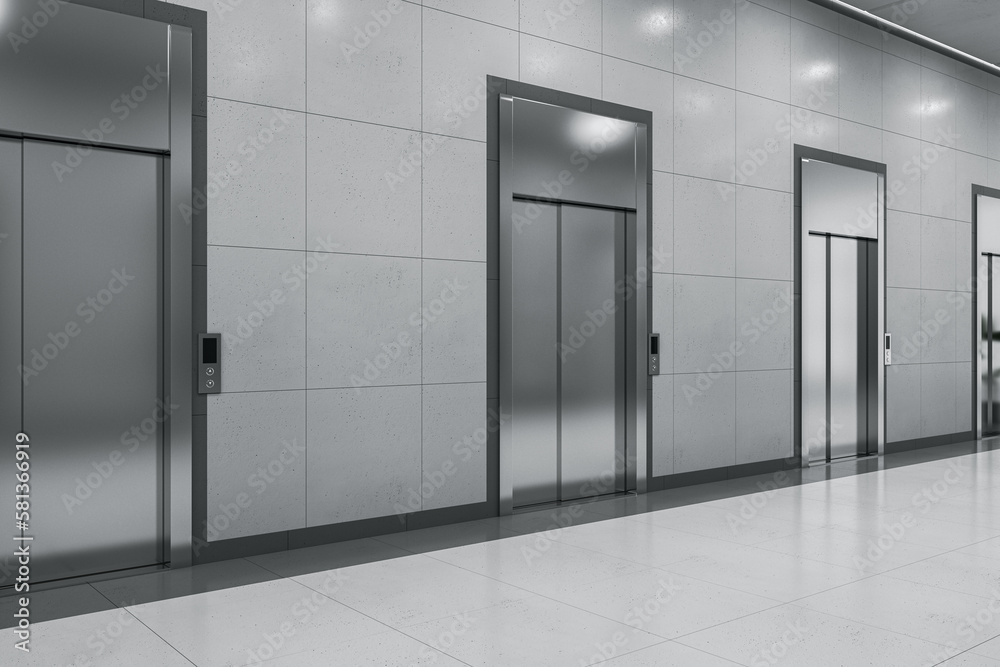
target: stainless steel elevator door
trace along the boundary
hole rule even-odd
[[[592,207],[515,200],[511,224],[512,256],[510,279],[512,287],[511,331],[513,355],[511,361],[512,403],[511,425],[515,507],[614,493],[624,488],[625,307],[623,297],[625,212]]]
[[[807,372],[806,401],[803,408],[810,462],[818,462],[867,454],[877,448],[877,378],[878,360],[874,283],[877,245],[875,241],[811,233],[807,240],[808,283],[803,314],[803,336],[809,342],[804,350],[804,365]]]
[[[614,210],[562,205],[560,226],[561,361],[561,500],[567,500],[615,492],[623,487],[624,461],[622,457],[624,438],[624,318],[618,316],[624,305],[617,286],[623,285],[624,265],[624,214]]]
[[[558,456],[559,426],[558,418],[559,360],[555,344],[559,337],[556,310],[558,299],[558,205],[514,201],[514,210],[517,220],[512,231],[514,247],[511,275],[513,308],[511,324],[512,344],[515,353],[510,361],[513,385],[511,430],[513,442],[514,505],[521,506],[553,501],[558,498],[559,464]]]
[[[54,165],[66,160],[67,145],[25,141],[23,147],[23,317],[22,376],[23,426],[32,441],[32,495],[33,575],[37,581],[162,563],[162,430],[169,408],[161,402],[161,275],[162,157],[93,148],[70,173],[55,171]]]
[[[1000,284],[997,280],[1000,269],[1000,256],[986,253],[981,256],[981,265],[987,278],[986,283],[980,291],[980,303],[982,335],[982,347],[980,351],[982,358],[982,429],[983,435],[992,435],[1000,433]]]

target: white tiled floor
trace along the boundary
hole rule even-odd
[[[759,666],[1000,666],[1000,449],[699,504],[639,513],[635,498],[595,503],[582,512],[569,508],[254,558],[251,564],[279,579],[35,624],[32,654],[20,654],[8,640],[0,649],[0,665],[245,665],[288,666],[461,665]],[[370,551],[377,562],[362,562],[362,551]]]

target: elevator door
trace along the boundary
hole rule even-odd
[[[812,233],[807,238],[807,258],[809,278],[803,313],[803,337],[810,341],[805,360],[809,386],[804,413],[810,462],[821,462],[877,452],[877,374],[881,364],[878,358],[877,299],[873,288],[877,283],[877,242],[873,240]]]
[[[4,378],[5,396],[20,405],[16,414],[5,413],[4,437],[23,430],[31,439],[31,507],[28,534],[33,536],[32,579],[36,582],[162,563],[162,432],[171,407],[162,398],[161,279],[162,157],[94,148],[80,150],[81,161],[68,172],[58,168],[76,148],[57,143],[24,141],[17,152],[23,208],[16,230],[21,240],[19,292],[2,291],[5,318],[16,312],[20,327],[5,329],[4,349],[21,348],[16,376]],[[9,161],[4,172],[16,171]]]
[[[625,323],[623,293],[625,257],[625,212],[612,209],[514,200],[512,230],[512,355],[514,506],[521,506],[584,498],[624,490]]]
[[[993,435],[1000,434],[1000,283],[997,279],[1000,272],[1000,255],[984,252],[980,261],[987,277],[986,286],[980,288],[980,304],[982,333],[980,354],[982,358],[982,386],[981,390],[982,404],[982,435]]]

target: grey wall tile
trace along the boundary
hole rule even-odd
[[[885,32],[883,35],[883,47],[885,52],[908,61],[919,65],[921,58],[921,47],[917,44],[900,36]]]
[[[218,533],[208,538],[227,539],[290,530],[305,527],[306,433],[306,391],[281,391],[226,394],[209,397],[207,428],[209,446],[207,460],[207,518]],[[228,519],[229,527],[220,530],[219,521],[212,521],[218,514]]]
[[[883,158],[887,167],[887,208],[913,213],[921,213],[921,191],[922,173],[920,166],[921,143],[916,139],[888,132],[883,132]]]
[[[659,69],[605,56],[603,60],[603,100],[651,111],[653,115],[653,144],[652,161],[654,170],[673,171],[673,153],[674,75]]]
[[[211,0],[181,0],[181,4],[206,11],[208,16],[208,95],[215,97],[301,111],[305,110],[305,80],[306,68],[305,45],[306,21],[305,0],[293,0],[277,3],[266,0],[246,0],[238,5],[225,5],[221,12]]]
[[[660,366],[662,374],[669,374],[673,372],[674,339],[674,288],[675,276],[668,274],[658,275],[652,289],[652,326],[651,333],[660,333]]]
[[[502,26],[506,28],[517,29],[519,20],[518,7],[518,0],[422,0],[422,4],[426,7],[430,7],[474,19]]]
[[[791,20],[791,103],[801,108],[826,114],[837,114],[839,107],[840,68],[839,61],[840,38],[835,34],[801,21]],[[807,2],[800,5],[812,4]]]
[[[690,375],[676,376],[674,390],[674,473],[680,473],[734,465],[736,461],[736,373],[722,373],[713,377]]]
[[[519,28],[521,32],[595,51],[600,52],[602,44],[602,20],[603,0],[567,3],[562,0],[536,0],[532,2],[520,2],[520,19]]]
[[[672,273],[674,269],[674,177],[670,174],[654,171],[652,189],[653,199],[652,212],[653,216],[652,247],[653,256],[652,265],[652,271],[659,273]]]
[[[676,176],[674,182],[674,270],[679,273],[733,276],[736,270],[735,237],[736,199],[716,181]]]
[[[987,157],[993,160],[1000,160],[1000,95],[995,92],[989,92],[988,101],[988,127],[987,132],[988,136]]]
[[[923,142],[921,152],[922,163],[921,212],[926,215],[955,219],[957,211],[956,192],[956,151],[939,145]]]
[[[674,376],[670,375],[653,376],[652,397],[650,407],[652,414],[652,476],[659,476],[673,474],[674,468]]]
[[[844,15],[839,15],[839,31],[842,36],[876,49],[881,51],[883,42],[883,31],[873,26],[866,24]]]
[[[911,289],[887,288],[885,304],[886,312],[886,331],[892,335],[893,365],[916,364],[920,363],[922,350],[926,343],[923,335],[918,335],[921,331],[921,290]]]
[[[923,66],[937,72],[948,75],[950,77],[955,77],[957,72],[957,61],[926,47],[920,46],[921,56],[920,62]]]
[[[423,475],[418,493],[422,500],[422,510],[435,509],[487,501],[487,457],[486,384],[476,384],[430,385],[422,387],[422,469]]]
[[[891,287],[921,288],[921,253],[922,219],[917,215],[889,209],[886,221],[886,286]]]
[[[962,292],[971,292],[974,286],[973,270],[972,265],[973,261],[972,257],[976,251],[972,241],[972,224],[956,223],[955,227],[956,231],[956,264],[955,289]]]
[[[813,3],[809,0],[792,0],[790,10],[790,14],[794,18],[822,28],[827,31],[838,32],[840,23],[838,14],[826,8]]]
[[[921,408],[920,412],[921,428],[921,437],[929,437],[949,434],[957,432],[956,410],[957,401],[955,364],[921,364]]]
[[[987,158],[956,150],[956,180],[957,184],[956,193],[956,219],[965,222],[972,222],[972,185],[984,185],[988,180],[988,173]]]
[[[422,255],[426,258],[455,259],[478,261],[486,261],[486,200],[487,178],[486,145],[478,142],[451,138],[440,144],[433,153],[425,155],[423,164]]]
[[[956,432],[966,432],[975,428],[972,412],[975,398],[975,380],[972,363],[959,363],[954,366],[956,374]]]
[[[954,221],[937,218],[923,218],[921,225],[922,229],[921,244],[921,286],[925,289],[950,290],[955,288],[954,280],[956,273],[956,233]]]
[[[309,112],[418,130],[421,126],[421,6],[407,2],[388,3],[383,0],[309,0],[307,7],[307,83]],[[361,91],[365,94],[345,94],[345,91]],[[374,17],[377,30],[369,27]]]
[[[953,78],[927,67],[921,67],[921,107],[923,111],[921,119],[921,137],[923,141],[941,144],[956,132],[955,104],[958,82]]]
[[[788,75],[791,65],[791,20],[785,15],[780,15],[770,9],[751,3],[740,3],[736,26],[736,89],[786,103],[790,101],[790,79]]]
[[[883,85],[882,94],[883,126],[885,130],[915,138],[920,138],[921,107],[920,65],[895,56],[888,53],[883,53]]]
[[[423,265],[423,302],[420,317],[413,318],[423,329],[423,368],[422,381],[428,383],[486,382],[486,272],[485,263],[424,260]]]
[[[221,387],[224,392],[300,389],[305,388],[305,313],[304,254],[299,252],[209,246],[208,252],[208,330],[224,334],[221,360],[224,373]]]
[[[960,81],[956,83],[957,93],[955,100],[955,128],[957,136],[957,142],[955,146],[959,150],[981,156],[986,156],[988,151],[989,106],[988,91],[983,88]]]
[[[521,35],[519,41],[519,57],[520,81],[526,83],[560,90],[593,98],[600,98],[602,87],[602,58],[601,54],[530,35]]]
[[[738,279],[736,283],[736,339],[740,346],[735,368],[740,371],[757,370],[791,369],[793,365],[793,321],[792,286],[790,282]]]
[[[839,125],[840,152],[844,154],[876,162],[882,162],[882,133],[880,129],[846,120],[840,118]]]
[[[208,242],[212,244],[283,249],[305,250],[306,136],[306,114],[210,98],[208,122],[208,171],[212,179],[207,193],[216,194],[208,201],[213,213],[208,222]],[[281,178],[275,178],[275,173],[283,174]]]
[[[894,365],[887,369],[885,391],[886,396],[885,417],[887,442],[897,442],[920,438],[922,434],[920,413],[921,409],[921,367],[918,363],[910,365]]]
[[[517,32],[446,13],[425,8],[423,12],[423,131],[483,141],[486,141],[486,75],[515,80],[518,76],[518,37]]]
[[[308,379],[310,388],[322,388],[414,384],[420,383],[422,332],[418,322],[421,307],[420,264],[419,259],[317,253],[310,255],[312,270],[308,277]]]
[[[875,127],[882,127],[882,55],[881,51],[841,36],[840,41],[840,68],[839,113],[842,118]]]
[[[740,464],[788,458],[793,455],[794,444],[792,434],[792,372],[788,370],[746,372],[736,373],[736,463]]]
[[[407,513],[407,492],[419,488],[421,473],[421,388],[417,386],[332,390],[313,390],[308,392],[308,422],[309,464],[307,474],[307,526],[316,526]]]
[[[921,290],[921,327],[928,341],[922,352],[921,363],[956,362],[957,316],[953,293],[943,291]]]
[[[792,256],[792,198],[790,194],[748,187],[737,187],[736,196],[736,276],[743,278],[759,278],[779,280],[792,280]]]
[[[674,83],[674,170],[679,174],[725,181],[733,179],[735,158],[735,91],[684,77],[676,77]]]
[[[956,361],[963,362],[972,362],[975,356],[973,349],[977,342],[974,337],[978,338],[978,328],[975,323],[978,317],[974,317],[972,305],[972,293],[954,292],[956,293],[947,293],[950,300],[954,301],[955,317]]]
[[[734,181],[739,184],[788,192],[792,191],[792,155],[791,134],[789,125],[790,111],[789,105],[742,93],[737,93],[736,112],[736,160]]]
[[[731,88],[735,86],[736,72],[736,39],[737,3],[733,0],[674,0],[674,10],[675,22],[673,39],[674,47],[674,70],[677,74]]]
[[[755,0],[754,4],[788,15],[790,12],[790,8],[791,0]]]
[[[669,71],[673,69],[673,44],[674,0],[634,0],[611,11],[603,11],[603,50],[606,55]]]
[[[722,367],[718,370],[730,371],[735,369],[735,320],[736,310],[735,279],[698,276],[676,275],[674,285],[674,372],[679,373],[699,373],[717,365]]]
[[[413,132],[364,123],[312,116],[308,128],[308,237],[311,245],[318,237],[335,244],[338,252],[400,255],[418,257],[420,253],[421,162],[422,158],[421,134]]]
[[[836,116],[816,112],[798,107],[793,107],[791,111],[792,143],[835,152],[839,151],[840,144],[839,133],[840,122]]]

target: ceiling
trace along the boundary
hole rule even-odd
[[[894,2],[886,0],[844,0],[849,4],[886,19],[952,47],[994,64],[1000,64],[1000,0],[901,0]]]

